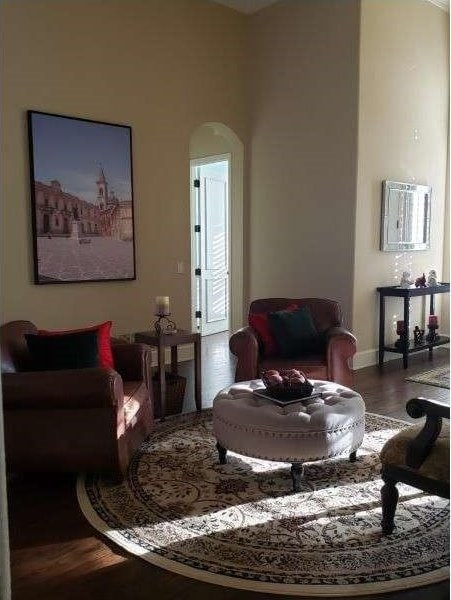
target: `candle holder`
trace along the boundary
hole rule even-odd
[[[404,348],[405,345],[407,341],[407,334],[404,321],[397,321],[396,333],[400,336],[399,337],[395,342],[395,347],[400,348]]]
[[[400,320],[396,322],[396,332],[398,335],[402,335],[404,333],[405,329],[405,322],[401,320]]]
[[[429,342],[434,342],[436,341],[438,337],[437,332],[438,328],[438,324],[428,324],[428,328],[429,332],[426,336],[426,341]]]
[[[405,347],[407,341],[407,337],[405,333],[402,333],[399,337],[394,343],[395,347],[400,348],[404,348],[404,345]]]
[[[158,317],[154,324],[154,328],[157,334],[157,335],[172,334],[177,333],[177,328],[175,322],[168,318],[172,313],[164,314],[159,314],[157,313],[154,315]]]
[[[414,343],[415,345],[419,345],[423,344],[425,331],[424,329],[420,329],[419,326],[415,326],[414,332]]]
[[[398,339],[395,342],[395,347],[400,348],[404,348],[407,342],[407,337],[405,333],[401,333],[403,334],[400,334]]]

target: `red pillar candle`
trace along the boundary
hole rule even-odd
[[[429,315],[428,324],[434,326],[438,326],[438,317],[435,315]]]
[[[397,321],[396,332],[398,335],[402,335],[404,333],[405,329],[405,325],[404,321],[400,320],[401,321]]]

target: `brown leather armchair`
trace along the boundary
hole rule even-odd
[[[340,306],[336,301],[316,298],[293,299],[281,298],[256,299],[250,304],[249,315],[267,313],[286,309],[295,304],[300,308],[305,306],[309,307],[315,326],[323,340],[323,351],[316,354],[299,356],[295,358],[283,358],[279,356],[263,357],[261,343],[255,330],[249,326],[243,328],[234,333],[230,339],[229,344],[230,350],[237,358],[235,381],[243,381],[259,378],[261,373],[268,369],[278,369],[297,368],[303,371],[309,378],[334,381],[345,386],[352,386],[352,373],[347,362],[356,353],[356,338],[342,326],[342,319]]]
[[[125,471],[132,455],[153,427],[152,388],[148,384],[148,347],[142,344],[113,343],[112,348],[116,369],[97,368],[51,371],[32,371],[25,334],[38,332],[36,326],[28,321],[13,321],[0,326],[0,339],[6,461],[9,471],[74,471],[109,472],[118,475]]]

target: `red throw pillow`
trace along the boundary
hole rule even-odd
[[[265,357],[276,356],[279,352],[279,348],[276,340],[270,328],[269,320],[268,319],[269,313],[254,313],[249,315],[249,324],[256,332],[261,341],[263,347],[262,349]],[[299,305],[293,304],[288,306],[285,310],[291,312],[297,310]]]
[[[90,331],[97,331],[97,336],[99,366],[105,368],[115,368],[111,344],[111,337],[110,335],[112,324],[111,320],[98,325],[72,330],[56,331],[38,330],[38,335],[60,335]]]
[[[274,356],[277,352],[277,347],[275,339],[269,328],[268,314],[264,313],[249,314],[249,324],[256,332],[261,341],[263,354],[266,356]]]

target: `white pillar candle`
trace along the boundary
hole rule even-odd
[[[165,296],[160,296],[155,298],[156,310],[156,314],[160,315],[161,316],[169,315],[170,314],[169,305],[169,297]]]

